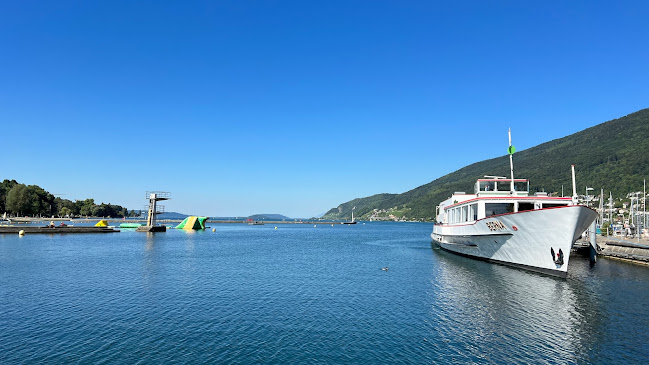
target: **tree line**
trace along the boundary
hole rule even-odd
[[[19,183],[15,180],[5,180],[0,183],[0,211],[5,212],[9,215],[16,216],[44,216],[75,217],[84,216],[107,217],[128,217],[139,216],[141,211],[129,211],[125,208],[119,205],[100,203],[102,204],[96,204],[93,199],[78,200],[73,201],[56,197],[39,186],[35,185],[27,185]]]

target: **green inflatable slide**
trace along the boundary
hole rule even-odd
[[[185,218],[177,227],[176,225],[176,229],[196,230],[205,229],[205,223],[208,218],[209,217],[201,217],[192,216]]]

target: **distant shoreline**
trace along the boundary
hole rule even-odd
[[[98,217],[76,218],[72,219],[68,218],[24,217],[19,217],[17,218],[10,218],[12,224],[45,222],[54,221],[60,221],[86,223],[94,222],[104,220],[111,222],[134,223],[141,223],[146,222],[146,219],[136,219],[108,218]],[[207,220],[206,223],[225,224],[258,224],[256,225],[266,224],[338,224],[342,225],[348,223],[348,221],[318,220],[296,221],[292,220],[288,221],[276,221],[262,220],[248,221],[246,217],[245,219],[234,220]],[[155,222],[162,224],[169,223],[179,223],[183,221],[183,219],[159,219]],[[370,222],[368,221],[355,221],[361,223]],[[422,222],[426,224],[431,222]],[[392,221],[384,221],[387,222],[394,222]]]

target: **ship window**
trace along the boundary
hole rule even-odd
[[[526,181],[518,181],[520,182],[515,182],[515,191],[524,192],[528,192],[528,182]]]
[[[473,220],[473,221],[477,220],[477,204],[470,204],[468,210],[468,216],[469,220]]]
[[[551,208],[565,206],[568,204],[545,204],[544,202],[543,207],[544,208]]]
[[[497,191],[506,192],[510,191],[510,181],[509,181],[503,180],[505,181],[499,181],[497,185]]]
[[[480,181],[480,191],[493,191],[494,189],[494,182],[486,181]]]
[[[486,203],[485,206],[485,216],[488,217],[494,215],[510,213],[514,211],[514,204],[512,203]]]
[[[518,212],[523,211],[534,210],[534,204],[530,202],[519,202]]]
[[[462,222],[466,222],[468,219],[468,206],[464,206],[462,207],[461,208],[461,220]]]

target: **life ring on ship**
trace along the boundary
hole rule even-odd
[[[513,225],[512,224],[512,228],[515,232],[516,231],[518,230],[517,226]]]

